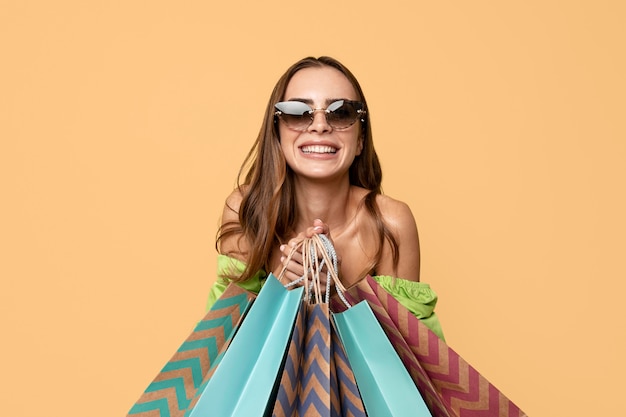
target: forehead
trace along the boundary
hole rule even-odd
[[[358,100],[359,98],[355,89],[347,77],[335,68],[325,66],[323,67],[313,67],[303,69],[294,74],[289,82],[285,91],[285,100],[302,99],[312,100],[315,103],[321,104],[326,102],[330,99],[341,99]]]

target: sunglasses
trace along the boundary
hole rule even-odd
[[[320,108],[312,108],[304,102],[298,101],[292,101],[280,102],[275,105],[276,110],[275,116],[289,128],[293,130],[304,131],[312,124],[314,117],[315,111],[324,111],[328,125],[337,130],[346,129],[353,125],[360,117],[362,122],[366,113],[363,102],[347,100],[339,100],[330,104],[326,109]]]

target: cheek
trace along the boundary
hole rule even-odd
[[[291,152],[295,141],[299,135],[299,132],[295,132],[291,130],[284,128],[279,128],[278,135],[279,145],[284,154]]]
[[[363,142],[364,144],[363,132],[361,128],[359,128],[356,133],[356,137],[352,136],[349,140],[354,141],[355,145],[355,155],[358,155],[357,156],[361,154],[363,150]],[[354,133],[351,134],[354,135]]]
[[[277,131],[279,140],[279,142],[288,141],[293,141],[294,139],[294,133],[300,134],[299,133],[289,129],[286,127],[281,123],[279,123]]]
[[[363,149],[363,139],[361,136],[358,140],[357,150],[356,154],[357,156],[361,154]]]

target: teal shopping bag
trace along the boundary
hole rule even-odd
[[[287,290],[271,273],[221,360],[188,417],[224,416],[237,417],[252,417],[265,415],[267,408],[272,409],[284,360],[297,314],[303,299],[303,287]]]
[[[431,417],[431,414],[416,386],[373,313],[367,302],[363,301],[342,312],[333,314],[334,322],[340,338],[344,346],[348,360],[352,368],[367,414],[376,417]]]

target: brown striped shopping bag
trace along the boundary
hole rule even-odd
[[[306,272],[300,282],[305,288],[305,296],[296,320],[275,399],[272,415],[276,417],[366,417],[363,403],[351,368],[340,340],[334,327],[331,323],[329,305],[330,287],[323,288],[320,284],[320,273],[326,264],[329,268],[329,279],[337,279],[337,260],[331,258],[324,248],[321,241],[318,237],[302,241],[303,268]]]
[[[368,276],[347,291],[346,297],[353,303],[366,300],[417,386],[434,417],[523,417],[527,415],[458,354],[376,282],[373,278]],[[340,300],[336,299],[331,303],[333,308],[340,311],[346,308]]]
[[[312,304],[304,302],[296,321],[278,390],[273,411],[273,417],[302,417],[306,416],[317,417],[345,416],[366,417],[365,412],[353,373],[335,329],[331,326],[328,303]]]

